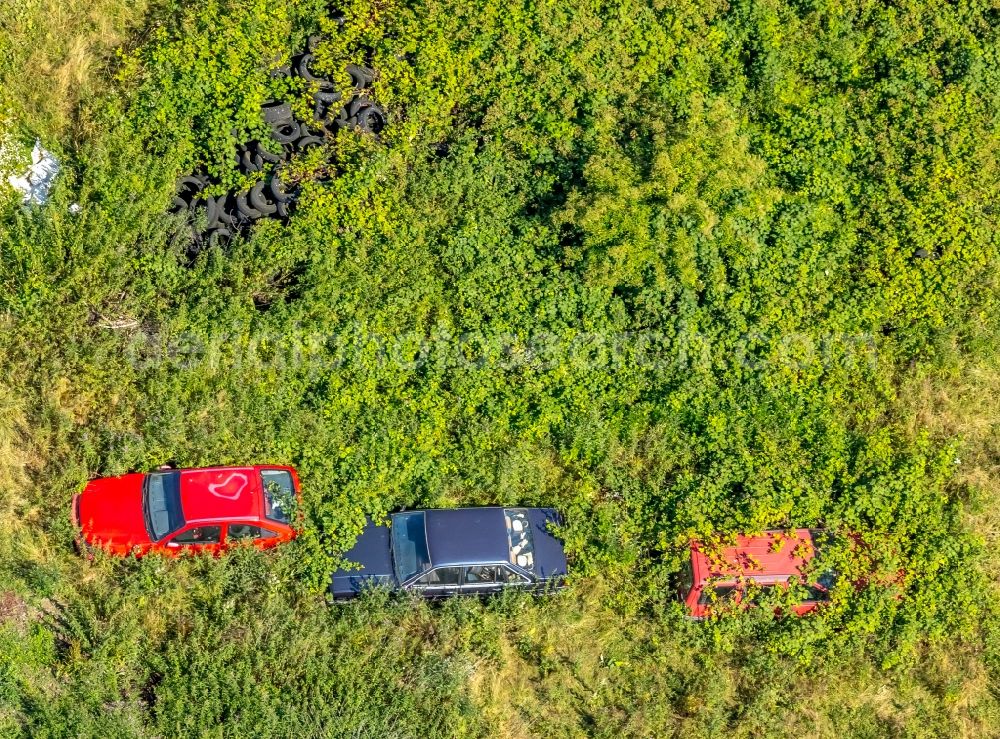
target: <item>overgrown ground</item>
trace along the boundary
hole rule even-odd
[[[997,170],[1000,74],[997,3],[647,2],[474,3],[440,0],[347,3],[340,33],[322,2],[16,1],[0,7],[0,109],[8,131],[27,147],[36,135],[63,160],[64,174],[48,207],[25,211],[5,192],[0,215],[0,734],[14,736],[986,736],[1000,734],[997,579],[1000,575]],[[410,505],[553,504],[566,512],[573,583],[559,598],[425,604],[374,597],[346,608],[326,606],[320,588],[365,516]],[[297,543],[269,556],[242,551],[220,560],[83,562],[73,553],[68,501],[89,477],[150,467],[168,458],[185,465],[270,461],[296,464],[303,482],[309,527]],[[247,240],[187,258],[183,223],[166,214],[175,178],[200,166],[235,182],[230,145],[264,132],[257,107],[267,96],[306,96],[268,73],[318,29],[328,36],[316,55],[333,71],[349,60],[371,61],[391,124],[381,138],[342,134],[322,152],[338,175],[321,182],[318,158],[297,163],[304,199],[288,225],[260,224]],[[685,621],[670,587],[690,537],[776,527],[817,525],[861,535],[867,546],[826,553],[843,575],[832,606],[810,619],[772,619],[764,608],[699,625]]]

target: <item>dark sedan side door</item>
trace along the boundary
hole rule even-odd
[[[433,599],[446,597],[456,594],[461,590],[464,567],[448,567],[437,567],[427,572],[411,584],[410,588],[425,597]]]
[[[527,577],[514,571],[511,567],[505,564],[488,564],[488,565],[467,566],[462,590],[462,594],[481,594],[486,595],[500,592],[505,589],[529,586],[532,582]]]
[[[462,589],[462,593],[472,595],[487,595],[499,592],[502,588],[505,577],[502,565],[491,564],[487,565],[466,566]]]

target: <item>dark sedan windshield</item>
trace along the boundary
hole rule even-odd
[[[180,498],[180,473],[176,471],[151,473],[144,480],[143,510],[147,529],[151,539],[157,541],[182,527],[184,523]]]
[[[424,512],[416,511],[396,514],[392,516],[391,532],[392,542],[393,564],[398,582],[402,584],[414,575],[425,570],[430,565],[426,538]]]

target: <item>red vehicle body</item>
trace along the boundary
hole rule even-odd
[[[122,556],[160,552],[173,557],[184,551],[219,552],[236,543],[247,542],[263,550],[295,538],[300,488],[296,471],[288,466],[260,465],[243,467],[220,467],[135,473],[90,481],[80,494],[73,496],[71,516],[81,544]]]
[[[734,545],[709,547],[697,541],[690,543],[691,560],[685,571],[680,595],[692,618],[701,619],[711,616],[713,607],[723,606],[727,603],[751,605],[752,600],[748,595],[748,589],[765,591],[771,587],[787,587],[789,582],[798,582],[807,587],[808,598],[791,609],[797,616],[810,612],[829,599],[829,591],[835,576],[831,573],[824,573],[814,582],[808,582],[804,574],[805,565],[813,559],[816,553],[816,536],[821,533],[804,528],[791,531],[769,531],[759,536],[738,536]]]

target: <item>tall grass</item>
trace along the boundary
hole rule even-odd
[[[0,7],[0,102],[19,132],[62,148],[66,170],[48,209],[0,211],[0,597],[0,736],[155,736],[989,736],[1000,728],[995,600],[1000,540],[997,337],[983,327],[994,321],[996,240],[978,203],[993,193],[995,31],[976,7],[808,8],[803,3],[558,3],[505,7],[452,2],[344,3],[355,24],[318,51],[319,63],[340,64],[370,48],[378,61],[377,91],[393,122],[380,141],[345,134],[332,145],[340,172],[333,182],[309,182],[290,224],[264,223],[247,238],[189,259],[179,220],[164,216],[173,177],[208,160],[228,164],[230,129],[274,83],[253,51],[261,42],[295,44],[328,20],[324,2],[21,0]],[[567,510],[574,580],[562,596],[427,604],[377,595],[334,609],[315,590],[365,514],[410,505],[553,503]],[[189,465],[271,460],[296,463],[304,479],[310,531],[282,552],[177,560],[84,560],[73,553],[68,500],[88,477],[147,468],[170,457]],[[861,529],[896,574],[900,555],[928,579],[909,582],[903,598],[865,587],[816,618],[776,620],[762,610],[708,624],[687,623],[674,603],[671,578],[691,533],[823,520]],[[583,336],[660,340],[668,360],[651,366],[626,353],[598,366],[584,350],[548,356],[513,339]],[[470,354],[415,362],[379,340],[450,335]],[[877,353],[821,357],[828,336]],[[110,78],[121,48],[132,48],[123,85]],[[495,338],[500,370],[469,337]],[[941,460],[956,438],[959,461]],[[335,344],[357,340],[346,360]]]

